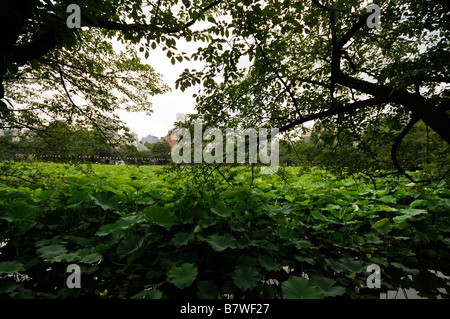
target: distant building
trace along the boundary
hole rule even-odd
[[[141,139],[141,143],[143,144],[148,143],[152,144],[157,142],[162,141],[159,138],[150,134],[148,136]]]
[[[175,147],[178,142],[177,136],[173,134],[172,135],[173,129],[172,129],[170,130],[169,130],[166,136],[160,139],[163,141],[165,140],[165,141],[169,143],[172,149]],[[187,117],[185,113],[176,113],[176,118],[175,122],[181,122],[185,123]]]

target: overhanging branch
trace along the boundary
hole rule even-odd
[[[384,97],[380,98],[373,98],[344,105],[343,107],[332,108],[322,112],[317,113],[304,116],[300,119],[293,121],[279,129],[280,133],[288,130],[296,126],[309,121],[328,117],[339,114],[346,113],[360,109],[369,107],[377,105],[388,102],[388,99]]]
[[[369,94],[376,97],[384,97],[390,102],[396,103],[401,105],[407,109],[415,116],[420,118],[447,142],[450,144],[450,119],[442,107],[436,107],[436,103],[418,94],[411,93],[404,89],[394,89],[387,86],[362,80],[342,74],[340,74],[334,78],[338,84],[351,88],[363,93]]]
[[[199,17],[194,18],[178,27],[168,28],[163,26],[159,26],[153,23],[151,24],[145,24],[139,23],[129,24],[111,21],[102,19],[98,19],[95,21],[85,16],[82,18],[88,23],[84,26],[93,27],[97,27],[109,30],[126,31],[161,31],[167,34],[171,34],[178,33],[185,30],[195,24]],[[199,13],[204,13],[220,4],[224,0],[216,0],[211,3],[200,10]],[[159,2],[158,6],[154,21],[154,23],[159,12]]]
[[[404,137],[405,137],[414,125],[419,121],[419,117],[413,117],[410,121],[404,128],[398,136],[391,148],[391,158],[394,165],[398,172],[405,176],[407,179],[414,183],[416,183],[416,181],[408,174],[405,171],[398,162],[397,157],[398,150]]]

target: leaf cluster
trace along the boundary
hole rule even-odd
[[[0,226],[1,230],[0,294],[6,297],[67,298],[85,297],[122,298],[376,298],[380,292],[402,288],[413,288],[426,297],[448,296],[438,288],[448,288],[448,281],[436,275],[435,270],[448,277],[448,245],[450,193],[443,183],[419,192],[405,185],[405,181],[385,180],[383,187],[375,190],[368,184],[350,179],[339,179],[329,175],[325,180],[318,169],[307,173],[293,168],[284,177],[288,183],[276,175],[257,175],[243,168],[234,168],[228,177],[229,182],[215,183],[216,187],[199,191],[197,184],[185,184],[181,174],[162,174],[153,168],[135,168],[94,166],[94,174],[88,176],[69,170],[63,174],[59,187],[48,188],[44,185],[24,184],[19,188],[0,187]],[[65,289],[65,267],[71,263],[79,264],[82,271],[82,290]],[[381,267],[381,290],[366,289],[367,266],[374,263]],[[58,171],[61,166],[40,164],[43,170]]]

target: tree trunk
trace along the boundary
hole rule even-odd
[[[3,78],[7,70],[7,68],[11,60],[11,55],[20,34],[22,34],[23,29],[32,13],[33,8],[36,7],[36,0],[26,0],[22,1],[12,0],[2,0],[0,3],[0,99],[4,97]]]

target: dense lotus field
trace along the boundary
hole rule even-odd
[[[444,182],[420,186],[394,176],[370,179],[362,175],[334,176],[322,170],[309,168],[280,168],[277,174],[260,175],[257,168],[216,166],[170,167],[141,166],[76,166],[36,163],[27,165],[14,162],[16,177],[4,176],[0,184],[0,298],[272,298],[378,298],[380,293],[413,288],[424,298],[449,297],[450,255],[450,190]],[[80,267],[80,288],[68,288],[69,279],[73,274],[67,269],[72,263]],[[380,267],[381,286],[369,288],[368,284],[378,274],[368,271],[369,264]]]

